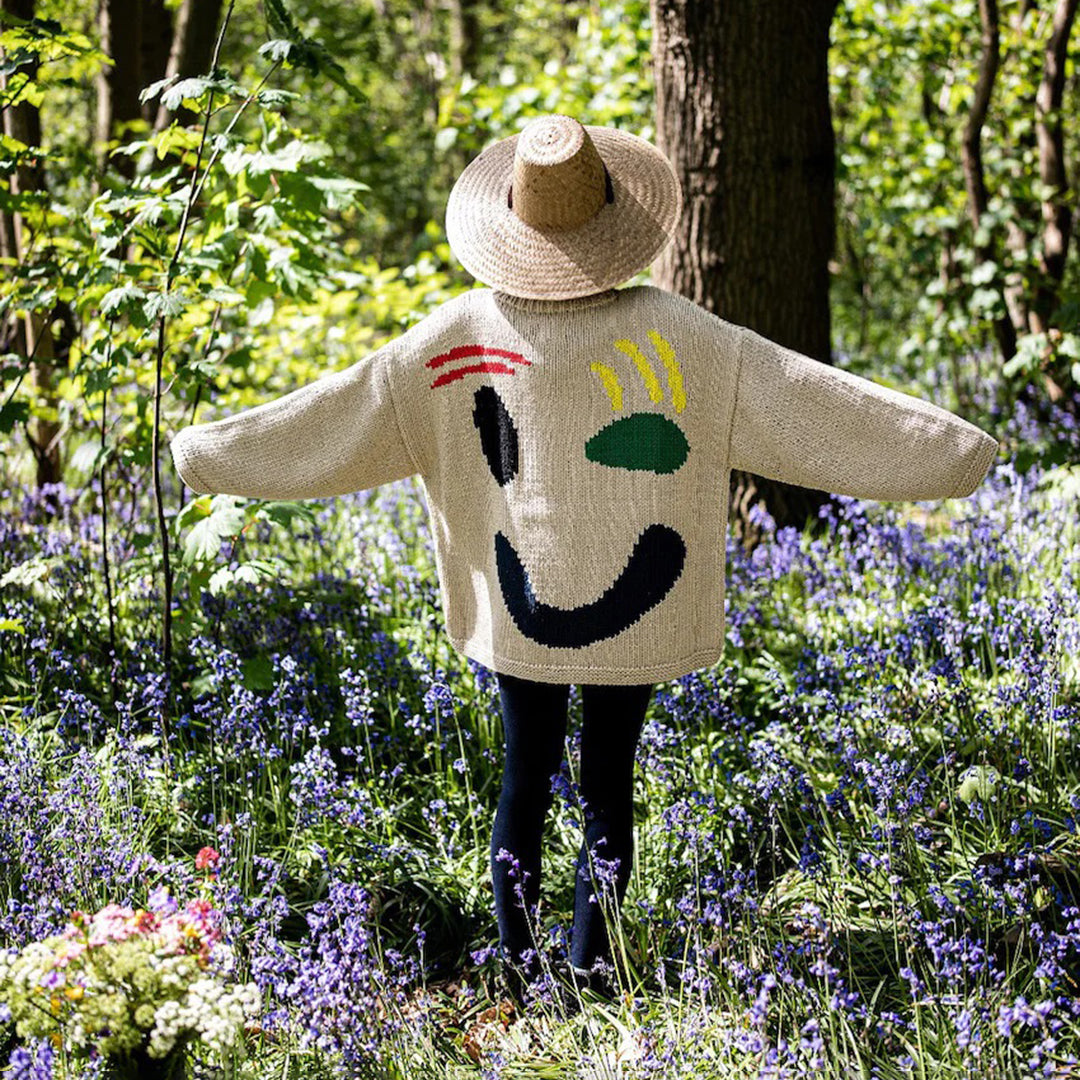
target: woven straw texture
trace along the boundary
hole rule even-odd
[[[576,135],[583,125],[562,116],[537,120],[522,132],[487,148],[465,168],[451,192],[447,207],[446,228],[451,249],[464,267],[480,281],[512,296],[540,299],[566,299],[582,297],[617,286],[649,266],[669,240],[682,207],[678,182],[668,160],[653,146],[637,136],[614,129],[584,126],[611,181],[612,201],[598,199],[589,151],[574,156],[569,170],[557,171],[563,157],[577,148]],[[550,140],[547,151],[554,177],[544,182],[543,137]],[[533,149],[527,161],[515,157],[520,140]],[[577,225],[574,211],[582,206],[593,215]],[[511,185],[517,190],[515,207],[510,206]],[[534,190],[522,190],[522,179]],[[523,214],[540,225],[527,224]],[[542,203],[551,204],[545,217]]]
[[[724,574],[729,472],[733,468],[868,499],[926,499],[970,494],[997,454],[996,440],[941,408],[808,359],[704,311],[685,299],[645,285],[573,301],[518,299],[480,288],[451,301],[369,358],[270,403],[215,423],[182,430],[171,443],[174,460],[185,483],[197,490],[284,500],[347,493],[419,472],[426,491],[449,641],[461,652],[497,672],[551,682],[630,684],[675,678],[718,661],[724,642]]]

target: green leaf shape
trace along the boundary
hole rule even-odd
[[[182,528],[189,520],[196,519],[183,542],[183,561],[186,566],[215,559],[220,551],[222,540],[238,535],[246,524],[246,515],[231,496],[216,495],[207,505],[204,499],[194,500],[192,504],[195,508],[191,513],[182,516],[178,523]]]
[[[112,289],[102,298],[100,308],[102,315],[106,316],[116,313],[129,312],[142,305],[146,298],[146,292],[137,286],[131,285],[124,285]]]
[[[957,795],[965,804],[969,804],[974,800],[986,801],[992,796],[1001,778],[997,770],[991,766],[974,765],[967,769],[957,790]]]
[[[662,414],[638,412],[616,420],[604,427],[585,444],[586,459],[608,466],[627,469],[652,471],[659,474],[668,474],[677,471],[685,461],[689,452],[689,443],[679,426]]]
[[[9,434],[17,424],[25,422],[29,419],[29,405],[26,401],[13,402],[9,401],[0,406],[0,434]]]

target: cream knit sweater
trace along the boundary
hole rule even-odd
[[[671,679],[719,660],[724,636],[724,567],[730,469],[740,469],[807,487],[880,500],[920,500],[969,495],[990,467],[998,448],[995,439],[943,409],[806,358],[655,287],[618,289],[576,301],[526,301],[481,288],[462,295],[359,363],[267,404],[214,423],[183,429],[170,445],[183,482],[195,490],[269,499],[299,499],[352,492],[418,473],[426,491],[449,639],[460,651],[496,671],[542,681],[626,684]]]

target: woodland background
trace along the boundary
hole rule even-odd
[[[202,888],[191,868],[204,845],[220,853],[212,884],[244,977],[259,983],[264,1014],[227,1063],[191,1047],[191,1069],[255,1077],[573,1076],[1068,1077],[1080,1060],[1080,514],[1080,257],[1074,235],[1080,143],[1077,0],[615,0],[609,3],[483,0],[0,0],[0,949],[56,934],[72,911]],[[728,559],[728,640],[722,664],[657,689],[637,759],[637,857],[616,954],[621,997],[563,1016],[551,994],[509,1017],[498,1006],[487,846],[503,748],[492,678],[445,643],[420,493],[409,483],[326,503],[263,503],[185,493],[172,470],[166,442],[180,428],[254,405],[355,361],[473,283],[448,252],[442,218],[452,180],[480,148],[551,111],[645,135],[671,155],[687,198],[679,233],[652,279],[782,343],[958,411],[1002,440],[998,464],[970,501],[880,507],[737,477]],[[546,854],[540,936],[553,972],[564,957],[580,818],[570,734]],[[19,1036],[0,1005],[0,1056],[11,1078],[100,1075],[101,1065]]]
[[[949,380],[942,401],[970,409],[976,377],[994,382],[1005,406],[1020,392],[1076,414],[1078,260],[1072,234],[1078,86],[1070,56],[1075,2],[845,2],[721,4],[619,2],[599,5],[490,2],[225,4],[220,0],[101,0],[100,5],[5,0],[2,185],[0,196],[4,377],[0,428],[11,440],[11,460],[31,449],[38,483],[58,480],[66,466],[92,474],[96,455],[79,446],[104,431],[106,456],[121,469],[150,452],[149,360],[161,345],[168,428],[198,401],[233,408],[273,370],[279,385],[296,384],[337,355],[354,355],[469,282],[448,254],[441,225],[446,195],[459,170],[481,147],[544,111],[564,111],[593,124],[618,124],[657,141],[675,161],[688,199],[680,236],[658,268],[657,279],[728,317],[823,360],[832,355],[904,385],[933,371]],[[310,320],[339,341],[326,355],[284,347],[276,335]]]

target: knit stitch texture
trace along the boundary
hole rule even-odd
[[[299,499],[348,493],[419,473],[426,493],[448,635],[457,650],[498,672],[548,682],[627,684],[669,680],[719,660],[724,638],[724,559],[731,469],[870,500],[923,500],[970,495],[994,461],[998,442],[974,426],[936,406],[802,356],[655,287],[639,285],[570,301],[523,300],[482,288],[463,294],[354,366],[247,412],[181,431],[170,444],[180,477],[192,489],[268,499]]]

